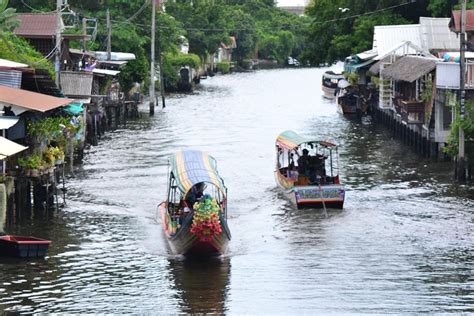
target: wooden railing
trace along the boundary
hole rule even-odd
[[[401,116],[402,120],[408,124],[423,124],[425,117],[425,106],[424,102],[420,101],[412,100],[404,100],[400,98],[394,98],[393,101],[395,108],[396,112]]]

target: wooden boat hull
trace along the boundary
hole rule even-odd
[[[171,220],[166,208],[166,204],[162,203],[159,207],[163,229],[171,249],[173,253],[188,256],[212,256],[224,254],[226,250],[231,237],[229,228],[228,228],[226,220],[220,216],[220,221],[222,228],[222,232],[218,235],[214,236],[210,241],[201,241],[190,231],[192,222],[192,212],[183,220],[182,227],[175,232],[171,229],[169,224]]]
[[[336,98],[336,102],[341,113],[346,115],[349,114],[357,114],[357,99],[352,95],[342,95],[344,96],[339,96]]]
[[[323,92],[323,96],[326,98],[331,99],[335,99],[336,97],[336,90],[335,88],[331,88],[323,85],[321,85],[321,88]]]
[[[317,185],[306,185],[304,186],[294,185],[294,181],[285,177],[277,170],[275,173],[275,177],[279,185],[283,190],[288,199],[299,209],[308,208],[325,208],[323,207],[341,209],[343,208],[345,196],[345,189],[343,185],[337,184],[327,184],[319,186]]]
[[[29,236],[22,236],[6,235],[0,237],[0,255],[5,256],[18,257],[23,258],[27,258],[44,257],[46,254],[50,244],[51,244],[51,241]]]

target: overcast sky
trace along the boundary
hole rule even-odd
[[[304,5],[305,1],[303,0],[276,0],[278,6],[300,6]]]

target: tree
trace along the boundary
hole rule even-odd
[[[18,26],[19,22],[16,20],[12,19],[16,14],[16,10],[12,8],[7,8],[8,6],[9,1],[7,0],[0,0],[0,34],[11,31],[16,27]]]

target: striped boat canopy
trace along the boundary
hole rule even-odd
[[[325,147],[335,147],[335,144],[327,141],[318,141],[305,138],[301,136],[295,132],[290,130],[288,130],[283,132],[277,137],[276,144],[279,147],[288,150],[292,150],[305,143],[313,143],[318,144]]]
[[[216,168],[216,160],[205,152],[194,150],[183,150],[176,153],[170,158],[171,170],[176,180],[178,187],[183,194],[185,194],[196,184],[202,182],[210,183],[218,187],[222,193],[226,194],[226,190],[222,179],[219,175]]]
[[[277,137],[276,144],[280,147],[289,150],[291,150],[297,147],[301,144],[309,142],[311,142],[311,140],[305,138],[290,130],[288,130],[283,132]]]

